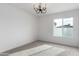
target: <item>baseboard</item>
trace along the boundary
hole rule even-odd
[[[38,41],[36,40],[32,41],[31,42],[20,46],[7,50],[3,52],[0,53],[4,53],[5,55],[5,53],[10,54],[8,52],[15,50],[23,46],[28,45],[32,43]]]
[[[51,43],[58,45],[66,46],[79,49],[79,47],[75,46],[68,45],[60,43],[52,42],[41,40],[37,40],[39,41]]]

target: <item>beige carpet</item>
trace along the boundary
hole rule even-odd
[[[29,49],[18,52],[11,54],[9,55],[12,56],[55,56],[65,51],[65,49],[57,47],[56,47],[49,45],[43,44],[45,45],[42,45]]]

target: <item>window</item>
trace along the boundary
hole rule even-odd
[[[71,38],[73,33],[73,17],[68,17],[70,18],[64,18],[54,19],[53,34],[54,36],[59,37],[66,37]]]

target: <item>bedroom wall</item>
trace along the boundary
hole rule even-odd
[[[37,37],[37,24],[38,20],[37,22],[37,17],[31,15],[27,12],[24,11],[20,9],[7,4],[0,4],[0,52],[6,51],[7,50],[12,49],[19,46],[30,43],[34,41],[36,41]]]
[[[40,27],[39,36],[39,40],[51,42],[63,44],[72,46],[79,47],[79,9],[75,9],[77,10],[66,11],[58,13],[48,15],[44,16],[41,16],[40,19]],[[67,38],[55,37],[53,35],[53,20],[56,18],[61,18],[62,17],[74,17],[74,24],[73,37],[72,39]]]

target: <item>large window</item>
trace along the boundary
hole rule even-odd
[[[66,37],[71,38],[73,34],[73,17],[68,17],[70,18],[64,18],[54,19],[54,24],[53,29],[54,31],[53,30],[53,35],[57,37]]]

